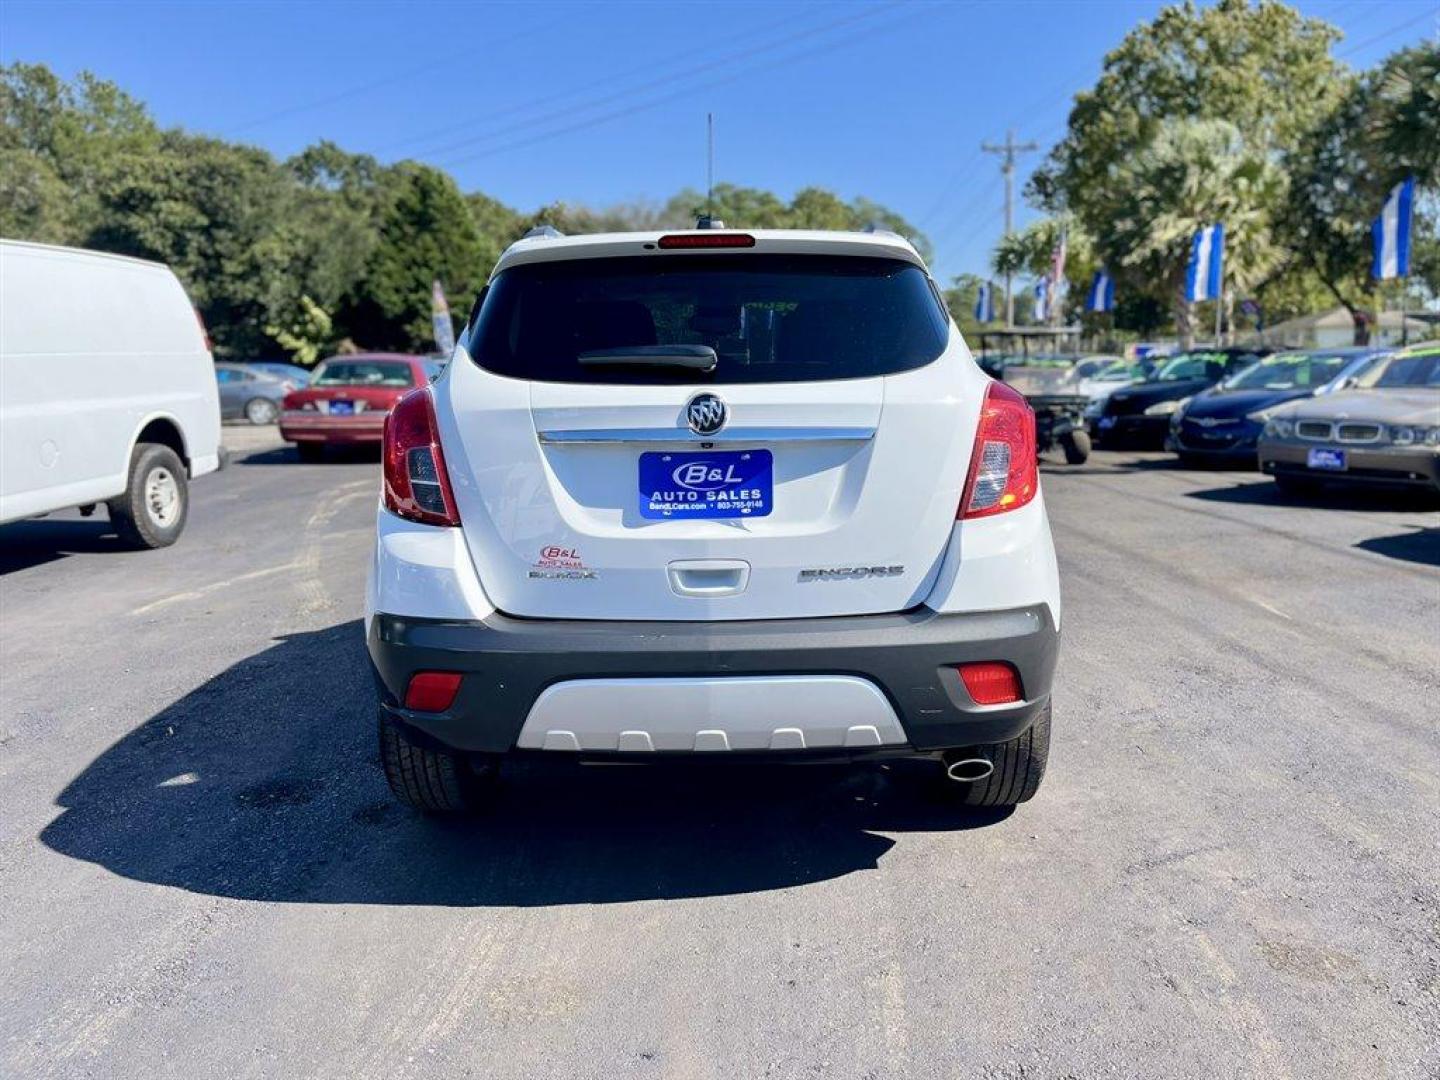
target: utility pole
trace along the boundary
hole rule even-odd
[[[1017,154],[1039,150],[1038,144],[1032,142],[1016,144],[1013,129],[1008,129],[1004,145],[997,145],[982,142],[981,151],[1001,155],[1001,168],[1005,183],[1004,226],[1004,237],[1008,238],[1012,231],[1013,201],[1013,175]],[[1008,272],[1005,276],[1005,298],[1006,328],[1014,328],[1014,311],[1011,276]]]

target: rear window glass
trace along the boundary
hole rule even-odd
[[[1349,361],[1345,356],[1320,354],[1286,353],[1266,358],[1226,380],[1225,387],[1232,389],[1287,389],[1317,387],[1335,378]]]
[[[610,258],[527,264],[507,269],[493,281],[469,338],[470,354],[482,368],[504,376],[547,382],[644,384],[669,382],[756,383],[861,378],[909,371],[936,360],[948,339],[948,317],[936,302],[926,274],[913,264],[885,258],[772,254],[723,255],[705,254]],[[716,366],[710,373],[665,366],[628,367],[581,365],[580,354],[599,350],[668,345],[708,346],[716,350]]]
[[[335,386],[364,386],[407,387],[414,384],[410,365],[402,362],[368,361],[357,360],[353,361],[327,361],[318,368],[310,385],[318,387]]]
[[[1392,360],[1378,380],[1375,385],[1382,388],[1409,387],[1429,387],[1440,386],[1440,351],[1415,355],[1398,357]]]

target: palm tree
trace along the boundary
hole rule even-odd
[[[1121,272],[1122,280],[1141,291],[1161,290],[1174,304],[1176,323],[1186,347],[1194,343],[1194,315],[1184,295],[1185,271],[1194,234],[1204,226],[1223,221],[1225,229],[1225,282],[1231,291],[1250,291],[1276,269],[1284,255],[1273,234],[1273,218],[1285,195],[1286,176],[1266,155],[1250,149],[1234,124],[1217,120],[1164,121],[1151,143],[1133,159],[1112,168],[1110,230],[1097,240],[1108,264]]]

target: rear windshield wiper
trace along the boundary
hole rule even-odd
[[[592,350],[579,353],[578,361],[581,366],[654,367],[674,368],[702,372],[714,371],[717,361],[717,354],[711,346],[676,344],[672,345],[636,346]]]

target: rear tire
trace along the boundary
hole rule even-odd
[[[382,767],[391,790],[400,801],[428,815],[453,816],[474,813],[482,805],[483,797],[493,786],[497,770],[494,764],[478,770],[473,763],[460,755],[418,744],[398,725],[382,714],[379,721],[379,748]]]
[[[159,549],[173,544],[183,531],[188,514],[188,494],[187,469],[174,450],[164,444],[140,443],[132,452],[126,492],[107,503],[110,520],[124,545],[137,549]]]
[[[278,409],[274,401],[260,396],[247,402],[244,407],[244,415],[251,425],[260,426],[274,424],[278,417]]]
[[[958,783],[945,777],[944,781],[955,798],[965,805],[980,807],[1012,806],[1029,800],[1035,795],[1043,779],[1047,763],[1050,738],[1051,706],[1048,702],[1028,730],[1018,737],[1004,743],[983,745],[965,750],[965,756],[987,758],[994,764],[994,771],[983,780],[970,783]]]
[[[1074,465],[1080,465],[1085,463],[1090,455],[1092,447],[1090,436],[1085,432],[1077,429],[1072,431],[1061,439],[1061,444],[1067,464]]]
[[[299,459],[306,463],[318,463],[324,460],[325,451],[324,444],[319,442],[297,442],[296,448]]]

